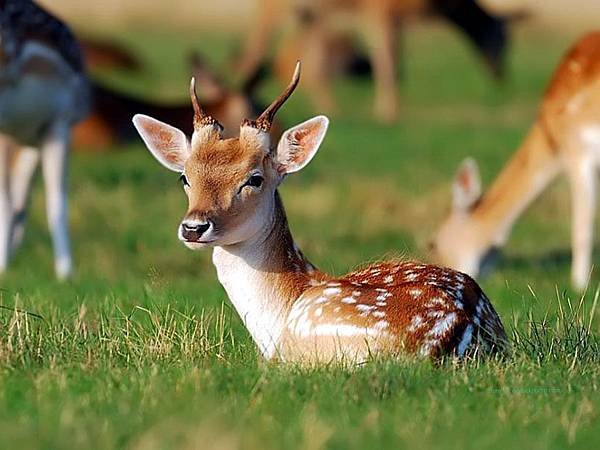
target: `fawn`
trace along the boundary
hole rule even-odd
[[[277,188],[287,174],[297,172],[310,162],[324,138],[329,122],[325,116],[317,116],[284,132],[276,147],[272,145],[269,131],[276,113],[290,96],[299,83],[300,67],[298,62],[292,81],[281,95],[255,120],[243,120],[238,138],[222,139],[222,126],[201,108],[196,97],[193,78],[190,91],[194,112],[194,131],[190,142],[182,131],[148,116],[136,115],[133,121],[145,144],[157,160],[167,168],[179,173],[189,201],[188,210],[179,227],[178,238],[192,250],[213,247],[213,260],[219,279],[249,332],[265,358],[296,362],[310,361],[319,362],[347,360],[360,362],[375,354],[386,355],[405,352],[433,358],[444,355],[463,356],[502,349],[506,343],[506,336],[498,315],[478,285],[468,276],[451,270],[413,262],[392,262],[376,264],[340,277],[331,276],[319,270],[308,261],[293,240]]]
[[[70,275],[72,268],[68,231],[66,175],[70,135],[73,124],[84,117],[88,110],[89,96],[88,82],[78,44],[66,25],[29,0],[2,0],[0,4],[0,207],[0,273],[6,269],[11,255],[22,241],[25,216],[31,181],[40,159],[44,175],[47,213],[55,252],[55,272],[60,279]]]
[[[488,252],[495,247],[501,247],[507,240],[513,225],[526,209],[558,174],[565,174],[570,184],[572,205],[572,285],[579,290],[584,290],[590,277],[593,242],[593,228],[595,212],[597,171],[600,166],[600,32],[596,31],[583,36],[562,59],[543,97],[538,116],[521,146],[509,161],[486,193],[481,196],[481,183],[477,166],[472,159],[466,160],[460,168],[454,183],[452,212],[440,227],[432,245],[433,253],[439,262],[477,276]]]

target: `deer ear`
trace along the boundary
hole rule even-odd
[[[453,185],[453,203],[454,209],[463,212],[469,211],[477,202],[480,198],[482,193],[481,182],[478,166],[475,160],[471,158],[467,158],[462,162],[456,175]]]
[[[178,172],[182,172],[186,161],[190,153],[190,145],[188,140],[184,133],[178,129],[148,116],[139,114],[134,116],[133,121],[135,127],[149,150],[158,161],[164,166],[171,170]]]
[[[298,171],[307,165],[316,153],[324,138],[329,124],[329,119],[324,116],[318,116],[309,120],[286,131],[282,136],[277,147],[276,162],[278,166],[278,170],[281,174],[288,173],[292,173]]]

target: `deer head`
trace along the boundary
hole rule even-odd
[[[271,144],[270,129],[276,113],[295,90],[300,78],[300,63],[298,63],[291,82],[282,94],[255,120],[243,120],[238,138],[223,139],[222,134],[223,129],[216,119],[207,115],[198,103],[193,78],[189,89],[194,112],[194,131],[190,141],[181,130],[147,116],[136,115],[133,120],[135,126],[149,150],[162,165],[181,174],[180,178],[188,198],[188,209],[179,227],[178,237],[192,250],[208,246],[223,246],[244,242],[273,223],[275,208],[275,191],[286,175],[298,171],[308,164],[318,149],[325,135],[329,120],[323,116],[318,116],[285,131],[276,147]]]

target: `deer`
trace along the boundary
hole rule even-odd
[[[170,121],[175,126],[191,131],[193,113],[188,103],[170,103],[151,100],[126,93],[105,85],[95,79],[91,83],[92,97],[92,105],[90,115],[75,127],[73,134],[73,141],[76,148],[84,148],[88,150],[106,150],[116,145],[128,144],[135,140],[136,135],[129,119],[136,113],[142,113]],[[191,53],[189,57],[193,73],[198,83],[208,111],[223,121],[227,125],[232,126],[259,109],[253,96],[257,86],[261,80],[264,72],[261,68],[244,81],[240,89],[231,89],[212,71],[197,53]]]
[[[249,34],[244,52],[239,64],[241,74],[252,72],[265,57],[269,41],[281,23],[286,23],[285,17],[291,17],[292,26],[274,58],[275,73],[280,76],[287,73],[298,58],[303,59],[307,68],[307,90],[317,108],[332,111],[336,109],[336,103],[331,92],[331,61],[335,59],[332,43],[337,41],[336,36],[348,30],[357,33],[367,47],[375,84],[374,115],[382,122],[395,122],[399,109],[396,91],[397,65],[397,46],[401,29],[401,22],[416,15],[435,14],[461,31],[480,53],[485,65],[496,80],[504,76],[504,57],[507,41],[506,23],[513,18],[495,16],[482,7],[477,0],[352,0],[300,1],[260,0],[258,4],[258,17]],[[514,19],[524,14],[515,11]]]
[[[506,244],[513,226],[536,198],[560,175],[564,175],[570,185],[572,208],[572,262],[571,273],[572,287],[582,292],[590,281],[596,196],[597,171],[600,165],[600,31],[595,31],[585,35],[577,41],[561,60],[543,96],[536,119],[520,146],[497,176],[487,192],[483,194],[477,163],[470,157],[462,163],[453,182],[451,212],[439,227],[432,243],[433,258],[439,262],[467,273],[474,277],[478,276],[491,251]]]
[[[78,43],[66,25],[44,9],[29,0],[0,0],[0,7],[0,272],[5,272],[12,256],[23,240],[26,211],[32,178],[40,161],[44,179],[47,217],[53,243],[55,274],[61,280],[72,274],[72,261],[68,228],[67,184],[67,165],[71,128],[88,113],[89,101],[88,80]]]
[[[141,72],[144,66],[137,56],[124,47],[116,43],[103,40],[99,38],[87,37],[80,38],[79,43],[87,66],[92,70],[120,70],[130,72]]]
[[[224,139],[222,126],[199,105],[193,78],[190,87],[190,96],[194,111],[194,130],[190,141],[182,130],[145,115],[134,115],[133,122],[148,150],[166,168],[178,173],[188,198],[188,209],[178,228],[178,237],[190,250],[213,248],[212,259],[218,278],[263,357],[268,360],[298,363],[350,362],[360,363],[375,355],[410,355],[435,359],[449,356],[463,358],[479,354],[498,353],[506,346],[507,338],[499,316],[479,286],[470,277],[452,270],[408,261],[376,263],[340,277],[325,274],[308,261],[293,239],[278,188],[285,177],[304,168],[315,155],[325,136],[329,123],[326,116],[317,116],[285,131],[276,145],[272,145],[270,128],[276,114],[296,89],[300,79],[300,62],[287,88],[254,120],[246,119],[240,124],[239,137]]]

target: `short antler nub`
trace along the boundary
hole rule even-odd
[[[190,96],[192,104],[194,111],[194,118],[193,120],[194,130],[198,130],[202,127],[209,126],[215,127],[220,130],[223,129],[222,125],[214,118],[211,116],[206,114],[204,110],[201,106],[198,99],[195,87],[195,77],[192,77],[190,83]]]
[[[297,62],[291,82],[279,97],[272,102],[256,120],[245,119],[242,126],[249,126],[263,131],[268,132],[272,126],[275,115],[278,111],[292,94],[296,88],[300,80],[301,66],[300,60]]]

